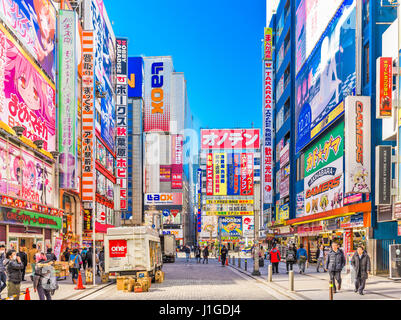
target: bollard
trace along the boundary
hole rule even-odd
[[[268,282],[272,282],[272,266],[271,263],[268,267]]]
[[[289,271],[289,290],[292,292],[296,291],[294,289],[294,271]]]
[[[329,300],[333,300],[333,283],[331,280],[329,283]]]
[[[245,259],[245,271],[247,271],[247,259]]]
[[[239,256],[238,261],[238,267],[241,268],[241,259]]]

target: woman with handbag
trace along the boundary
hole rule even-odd
[[[81,257],[79,254],[77,249],[74,249],[72,254],[70,255],[69,260],[69,266],[72,277],[72,281],[75,285],[76,283],[76,279],[78,279],[78,272],[83,262]]]

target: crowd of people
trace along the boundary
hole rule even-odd
[[[21,283],[26,281],[25,274],[29,261],[33,272],[29,275],[33,285],[34,292],[37,292],[40,300],[51,300],[51,297],[58,288],[57,279],[55,274],[54,263],[58,261],[57,257],[53,252],[51,248],[48,248],[45,253],[40,250],[33,244],[31,250],[25,250],[21,247],[18,252],[12,249],[6,250],[5,245],[0,245],[0,300],[1,294],[7,287],[7,297],[14,300],[19,300],[21,293]],[[72,282],[76,285],[80,269],[93,271],[93,263],[96,263],[98,277],[104,270],[104,248],[97,250],[93,256],[93,248],[84,248],[80,250],[76,249],[71,250],[67,247],[65,251],[60,256],[60,261],[68,262],[69,270],[71,274]]]

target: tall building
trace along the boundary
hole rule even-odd
[[[379,169],[382,162],[376,162],[376,156],[383,156],[383,150],[376,151],[376,145],[395,146],[394,137],[386,140],[382,137],[382,122],[378,113],[376,80],[380,76],[376,71],[376,59],[382,56],[381,36],[397,16],[397,9],[389,3],[374,1],[344,0],[330,1],[302,0],[281,0],[271,13],[265,33],[263,65],[265,81],[264,110],[265,124],[271,110],[274,136],[273,151],[272,190],[264,182],[264,202],[266,241],[274,239],[284,246],[290,242],[303,243],[309,253],[309,257],[314,260],[318,242],[328,246],[333,241],[339,242],[348,258],[359,244],[363,244],[373,259],[373,272],[388,272],[389,243],[400,243],[401,239],[393,213],[394,201],[380,202],[381,196],[374,179],[381,176]],[[265,131],[265,142],[270,133],[270,126]],[[264,176],[268,174],[269,165],[264,166]],[[391,173],[386,179],[390,187]],[[265,151],[264,161],[268,161]]]

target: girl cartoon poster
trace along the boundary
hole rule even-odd
[[[25,128],[23,135],[32,141],[38,140],[44,140],[43,150],[51,151],[55,150],[55,90],[49,83],[36,65],[23,54],[21,50],[10,38],[3,27],[0,25],[0,83],[4,83],[4,86],[0,86],[0,120],[4,122],[10,127],[21,126]]]

